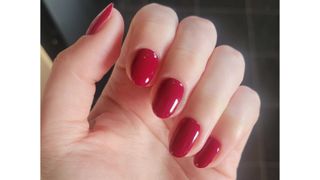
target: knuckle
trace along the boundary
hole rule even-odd
[[[53,62],[52,71],[56,71],[54,70],[59,69],[62,67],[67,65],[65,64],[68,64],[68,59],[70,59],[70,54],[68,53],[68,49],[66,49],[62,51],[58,53],[58,54],[54,60]]]
[[[138,17],[143,19],[146,21],[150,21],[161,22],[166,19],[175,20],[173,21],[178,22],[178,17],[175,11],[171,8],[167,6],[161,5],[156,3],[152,3],[143,7],[138,11],[137,15]]]
[[[89,36],[81,36],[76,42],[67,48],[58,53],[58,54],[55,59],[54,62],[66,61],[72,58],[72,56],[73,58],[75,53],[76,55],[78,51],[78,47],[82,45],[86,45],[88,37]]]
[[[231,66],[239,69],[244,72],[245,66],[245,61],[243,56],[241,52],[228,45],[220,45],[222,46],[218,46],[216,49],[217,52],[222,54],[226,57],[230,57],[229,58],[225,58],[231,63]]]
[[[221,45],[217,47],[217,50],[225,54],[229,54],[227,55],[232,56],[236,58],[237,59],[242,59],[242,60],[244,59],[242,53],[232,47],[228,45]]]
[[[182,26],[183,25],[185,25],[189,26],[194,27],[195,30],[200,30],[198,31],[208,33],[212,34],[216,34],[216,29],[212,21],[211,21],[207,19],[196,16],[189,16],[185,18],[181,21]]]
[[[64,61],[70,58],[69,57],[68,49],[64,49],[66,50],[61,50],[63,51],[59,52],[54,61],[55,62],[57,63],[61,61]]]
[[[249,100],[255,103],[257,106],[258,107],[260,108],[261,104],[261,100],[259,95],[256,91],[249,87],[244,85],[243,85],[239,87],[239,90],[242,91],[248,95],[247,97],[249,97]]]
[[[149,8],[153,11],[156,9],[160,11],[167,12],[165,13],[170,13],[176,15],[175,11],[171,8],[167,6],[162,5],[157,3],[152,3],[150,4],[145,6],[145,8]]]

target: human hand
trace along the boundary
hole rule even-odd
[[[59,54],[55,60],[42,100],[41,119],[41,137],[42,175],[43,179],[75,180],[125,179],[235,179],[238,165],[244,147],[259,114],[260,100],[256,92],[240,84],[243,79],[245,65],[243,57],[238,51],[228,46],[215,47],[217,37],[214,25],[208,20],[194,16],[185,18],[179,23],[176,13],[170,8],[155,4],[151,4],[140,9],[133,19],[123,46],[121,41],[124,29],[123,20],[119,12],[110,6],[93,22],[86,34],[73,45]],[[95,91],[95,85],[111,67],[115,62],[115,66],[109,81],[93,109],[90,108]]]

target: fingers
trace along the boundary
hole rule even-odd
[[[150,4],[140,9],[134,17],[131,23],[128,35],[125,41],[120,60],[116,65],[125,68],[128,76],[137,86],[150,86],[158,70],[161,61],[174,38],[178,22],[178,18],[175,12],[171,8],[157,4]]]
[[[251,96],[243,86],[237,91],[243,78],[245,65],[243,57],[239,52],[228,46],[221,46],[214,49],[217,37],[215,27],[210,21],[197,17],[189,17],[183,20],[179,24],[176,15],[170,8],[154,4],[144,7],[138,12],[131,23],[128,35],[124,43],[119,60],[115,66],[115,70],[109,83],[101,97],[112,89],[123,92],[118,94],[134,95],[140,98],[131,97],[130,101],[120,102],[130,107],[134,104],[144,110],[142,114],[149,114],[149,93],[148,88],[141,88],[137,86],[151,87],[152,110],[157,117],[164,118],[175,117],[172,125],[169,125],[171,133],[170,152],[175,156],[179,157],[195,155],[195,164],[199,167],[213,166],[212,161],[219,163],[236,146],[236,142],[240,142],[240,137],[246,137],[245,133],[250,133],[250,122],[253,122],[251,115],[257,113],[243,108],[251,104],[255,111],[259,105],[248,97],[242,99],[237,96]],[[94,119],[105,110],[108,99],[100,98],[90,116]],[[240,116],[241,121],[234,118]],[[116,86],[120,84],[127,84],[124,86]],[[233,113],[237,116],[227,115]]]
[[[215,46],[216,40],[216,31],[214,25],[208,20],[197,17],[188,17],[180,22],[174,41],[168,52],[164,61],[162,64],[160,72],[157,78],[156,85],[152,87],[153,97],[152,107],[155,114],[161,118],[167,118],[174,114],[176,108],[179,106],[177,113],[181,110],[186,101],[187,98],[201,76],[205,68],[208,59]]]
[[[137,13],[132,22],[120,56],[109,84],[105,89],[101,97],[109,97],[107,90],[110,91],[109,85],[111,86],[115,80],[123,85],[127,83],[120,72],[123,68],[127,75],[136,85],[146,87],[152,86],[152,108],[154,113],[161,118],[167,118],[173,114],[179,103],[182,105],[178,109],[177,113],[181,110],[188,96],[203,72],[208,59],[216,43],[216,31],[214,26],[210,21],[197,17],[190,17],[181,21],[177,30],[178,21],[177,17],[173,10],[167,7],[155,4],[151,4],[144,7]],[[93,119],[104,111],[103,107],[107,98],[100,98],[98,102],[90,115],[90,119]],[[125,85],[124,89],[130,88],[136,94],[140,94],[145,91],[134,86]],[[149,105],[149,103],[143,103],[142,104]]]
[[[206,68],[197,85],[189,98],[186,106],[178,117],[174,121],[179,124],[175,125],[176,129],[171,139],[170,150],[172,154],[178,157],[182,157],[188,155],[186,154],[193,155],[200,150],[205,143],[216,123],[227,106],[230,99],[239,86],[243,78],[244,70],[244,61],[239,52],[228,46],[219,46],[213,51]]]
[[[175,12],[168,7],[153,3],[145,6],[139,10],[132,20],[128,33],[123,45],[119,59],[116,64],[113,72],[108,84],[104,89],[98,101],[90,114],[89,119],[93,121],[98,116],[105,111],[109,100],[105,97],[116,96],[112,92],[113,89],[117,89],[117,94],[122,94],[117,99],[121,98],[125,99],[126,106],[131,106],[127,100],[129,97],[132,102],[134,97],[137,97],[138,104],[132,103],[134,107],[140,107],[145,110],[140,115],[146,114],[146,109],[150,107],[150,114],[152,114],[148,99],[143,97],[148,96],[148,88],[139,88],[142,87],[147,87],[152,85],[160,66],[160,63],[163,59],[175,36],[178,23],[178,18]],[[123,97],[123,94],[127,94],[128,98]]]
[[[231,152],[235,150],[238,146],[238,151],[234,151],[238,154],[233,155],[234,161],[238,161],[234,163],[235,167],[238,164],[243,148],[252,129],[257,120],[259,114],[260,106],[260,101],[259,97],[256,92],[249,88],[242,85],[236,92],[233,96],[228,106],[222,115],[220,119],[211,134],[202,148],[194,157],[194,163],[197,167],[201,168],[208,167],[214,167],[218,165],[229,156]]]
[[[58,55],[54,62],[52,72],[47,84],[43,98],[42,109],[42,127],[47,128],[45,132],[47,132],[51,129],[57,129],[61,127],[66,127],[71,128],[65,124],[67,123],[72,124],[72,131],[76,131],[77,127],[84,131],[88,130],[88,125],[87,118],[95,91],[95,82],[99,81],[106,72],[112,66],[119,55],[122,37],[123,35],[123,19],[118,11],[109,6],[109,10],[113,12],[103,18],[108,18],[105,21],[99,20],[100,25],[94,28],[96,30],[90,30],[90,35],[81,37],[76,43]]]

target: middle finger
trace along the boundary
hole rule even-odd
[[[164,60],[155,84],[152,88],[153,99],[152,106],[154,113],[159,117],[164,119],[169,117],[174,114],[175,110],[178,109],[175,115],[180,111],[185,103],[188,96],[199,79],[205,68],[208,59],[216,44],[216,31],[212,22],[208,20],[199,17],[191,16],[182,20],[179,25],[175,38]]]

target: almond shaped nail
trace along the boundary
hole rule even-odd
[[[208,166],[217,155],[219,153],[221,146],[220,142],[216,139],[212,137],[209,137],[206,142],[202,149],[194,156],[194,165],[199,168],[204,168]]]
[[[86,32],[86,35],[90,35],[94,34],[100,30],[102,26],[109,18],[111,14],[113,7],[113,3],[111,3],[105,7],[95,18],[91,23]]]
[[[163,80],[160,85],[157,91],[152,104],[153,112],[159,117],[164,119],[169,117],[173,114],[180,102],[183,96],[184,90],[184,88],[181,82],[173,78],[168,78],[164,80]]]
[[[184,157],[191,149],[196,140],[199,135],[200,131],[200,126],[197,122],[197,121],[191,118],[184,118],[180,123],[176,129],[174,135],[171,140],[169,148],[171,154],[177,157]]]
[[[131,77],[132,79],[136,85],[146,87],[152,80],[157,70],[159,64],[159,60],[157,54],[153,51],[150,49],[144,48],[137,51],[135,57],[131,66]]]

